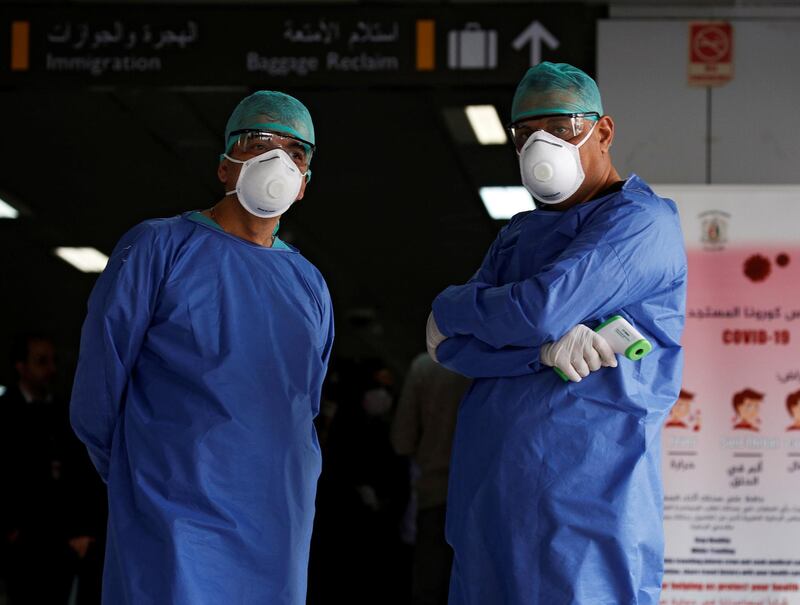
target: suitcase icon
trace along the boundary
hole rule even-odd
[[[497,65],[497,30],[483,30],[478,23],[471,22],[466,24],[464,30],[453,30],[448,33],[448,65],[450,69],[495,69]]]

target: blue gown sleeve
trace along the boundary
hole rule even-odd
[[[524,346],[494,347],[470,334],[457,334],[450,337],[439,345],[436,352],[438,362],[449,369],[469,378],[493,378],[518,376],[535,372],[540,369],[538,346]],[[480,283],[496,285],[497,281],[496,265],[497,251],[501,245],[508,228],[506,227],[500,233],[488,251],[481,266],[475,275],[466,284]],[[434,314],[438,324],[438,315]]]
[[[105,269],[98,279],[89,299],[87,316],[82,329],[80,351],[70,404],[70,420],[75,433],[86,446],[92,461],[103,480],[107,481],[113,437],[122,409],[127,383],[151,319],[164,270],[163,251],[156,240],[154,227],[145,223],[134,228],[121,239],[111,256]]]
[[[595,321],[618,312],[624,307],[669,286],[679,271],[672,261],[676,256],[671,248],[682,245],[679,229],[675,231],[663,211],[653,204],[627,204],[586,224],[558,257],[527,280],[497,286],[485,281],[476,280],[461,286],[451,286],[439,295],[433,303],[434,316],[441,332],[446,336],[466,335],[474,337],[494,348],[513,347],[537,347],[560,338],[576,324]]]
[[[322,328],[323,341],[322,350],[322,362],[324,367],[327,368],[329,363],[331,353],[335,334],[334,323],[334,317],[330,295],[326,289],[325,298],[325,302],[323,307]]]
[[[474,336],[462,335],[456,335],[445,340],[438,347],[436,351],[438,363],[451,370],[469,378],[495,378],[519,376],[536,372],[542,367],[539,361],[539,347],[510,347],[494,348]]]

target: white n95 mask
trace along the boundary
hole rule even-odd
[[[250,213],[261,218],[270,218],[283,215],[294,202],[301,189],[302,180],[305,176],[284,150],[276,148],[244,161],[224,155],[231,162],[242,164],[235,190],[226,192],[226,195],[236,194],[241,205]]]
[[[543,130],[536,131],[527,140],[521,150],[519,158],[522,183],[535,199],[546,204],[556,204],[566,200],[575,193],[585,179],[585,174],[582,168],[579,149],[590,137],[596,124],[595,123],[583,139],[576,145],[565,141]]]
[[[393,398],[387,389],[381,387],[369,390],[364,395],[362,401],[363,408],[367,415],[371,417],[381,416],[387,413],[391,410],[393,403]]]

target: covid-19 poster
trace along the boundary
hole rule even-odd
[[[686,243],[689,268],[686,325],[683,340],[685,363],[681,393],[663,429],[664,522],[666,541],[662,605],[800,605],[800,187],[714,186],[655,186],[657,194],[677,201]]]

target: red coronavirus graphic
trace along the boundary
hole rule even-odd
[[[785,253],[780,253],[776,258],[776,264],[780,267],[785,267],[789,265],[791,259],[789,255]]]
[[[765,280],[771,273],[771,263],[769,259],[759,254],[751,255],[745,262],[744,267],[744,272],[747,277],[754,282],[760,282]]]

